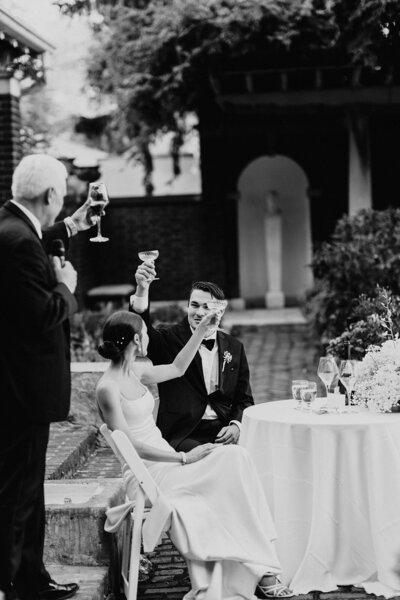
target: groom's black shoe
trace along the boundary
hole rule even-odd
[[[64,584],[58,584],[54,581],[50,580],[44,589],[40,590],[38,594],[38,600],[65,600],[71,597],[76,593],[79,588],[78,584],[74,583]]]

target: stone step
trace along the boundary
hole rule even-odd
[[[75,582],[79,584],[80,588],[74,597],[74,600],[103,600],[109,595],[108,578],[108,566],[102,566],[93,567],[83,566],[70,566],[62,564],[47,564],[46,566],[54,580],[58,583],[68,583]]]
[[[44,553],[45,564],[58,563],[69,565],[94,566],[108,565],[113,559],[114,545],[113,536],[104,532],[105,513],[108,508],[122,503],[124,499],[124,492],[121,478],[104,479],[90,478],[91,479],[46,481],[45,486],[46,516],[46,533]]]
[[[98,428],[94,425],[75,427],[67,422],[52,424],[50,428],[50,434],[47,454],[46,459],[46,479],[52,479],[56,480],[72,476],[76,470],[87,458],[94,450],[96,446],[98,437]]]

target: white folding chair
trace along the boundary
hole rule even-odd
[[[122,541],[121,571],[122,587],[127,600],[136,600],[138,583],[142,530],[144,520],[148,511],[148,505],[153,506],[159,494],[159,489],[134,447],[124,432],[117,430],[111,432],[104,423],[100,428],[101,433],[121,463],[126,463],[137,480],[138,486],[135,498],[135,504],[133,510],[126,518]]]

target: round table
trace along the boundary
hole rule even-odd
[[[274,518],[278,535],[277,548],[282,564],[284,581],[298,594],[313,590],[332,591],[339,585],[363,586],[367,592],[388,597],[400,594],[400,576],[395,571],[396,566],[400,571],[400,414],[380,414],[368,412],[333,414],[319,414],[295,410],[293,401],[286,400],[255,405],[244,411],[240,444],[248,450],[254,460]]]

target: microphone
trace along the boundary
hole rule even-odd
[[[55,239],[52,241],[51,250],[51,254],[60,258],[61,266],[62,267],[64,267],[65,263],[65,247],[64,243],[62,239]]]

